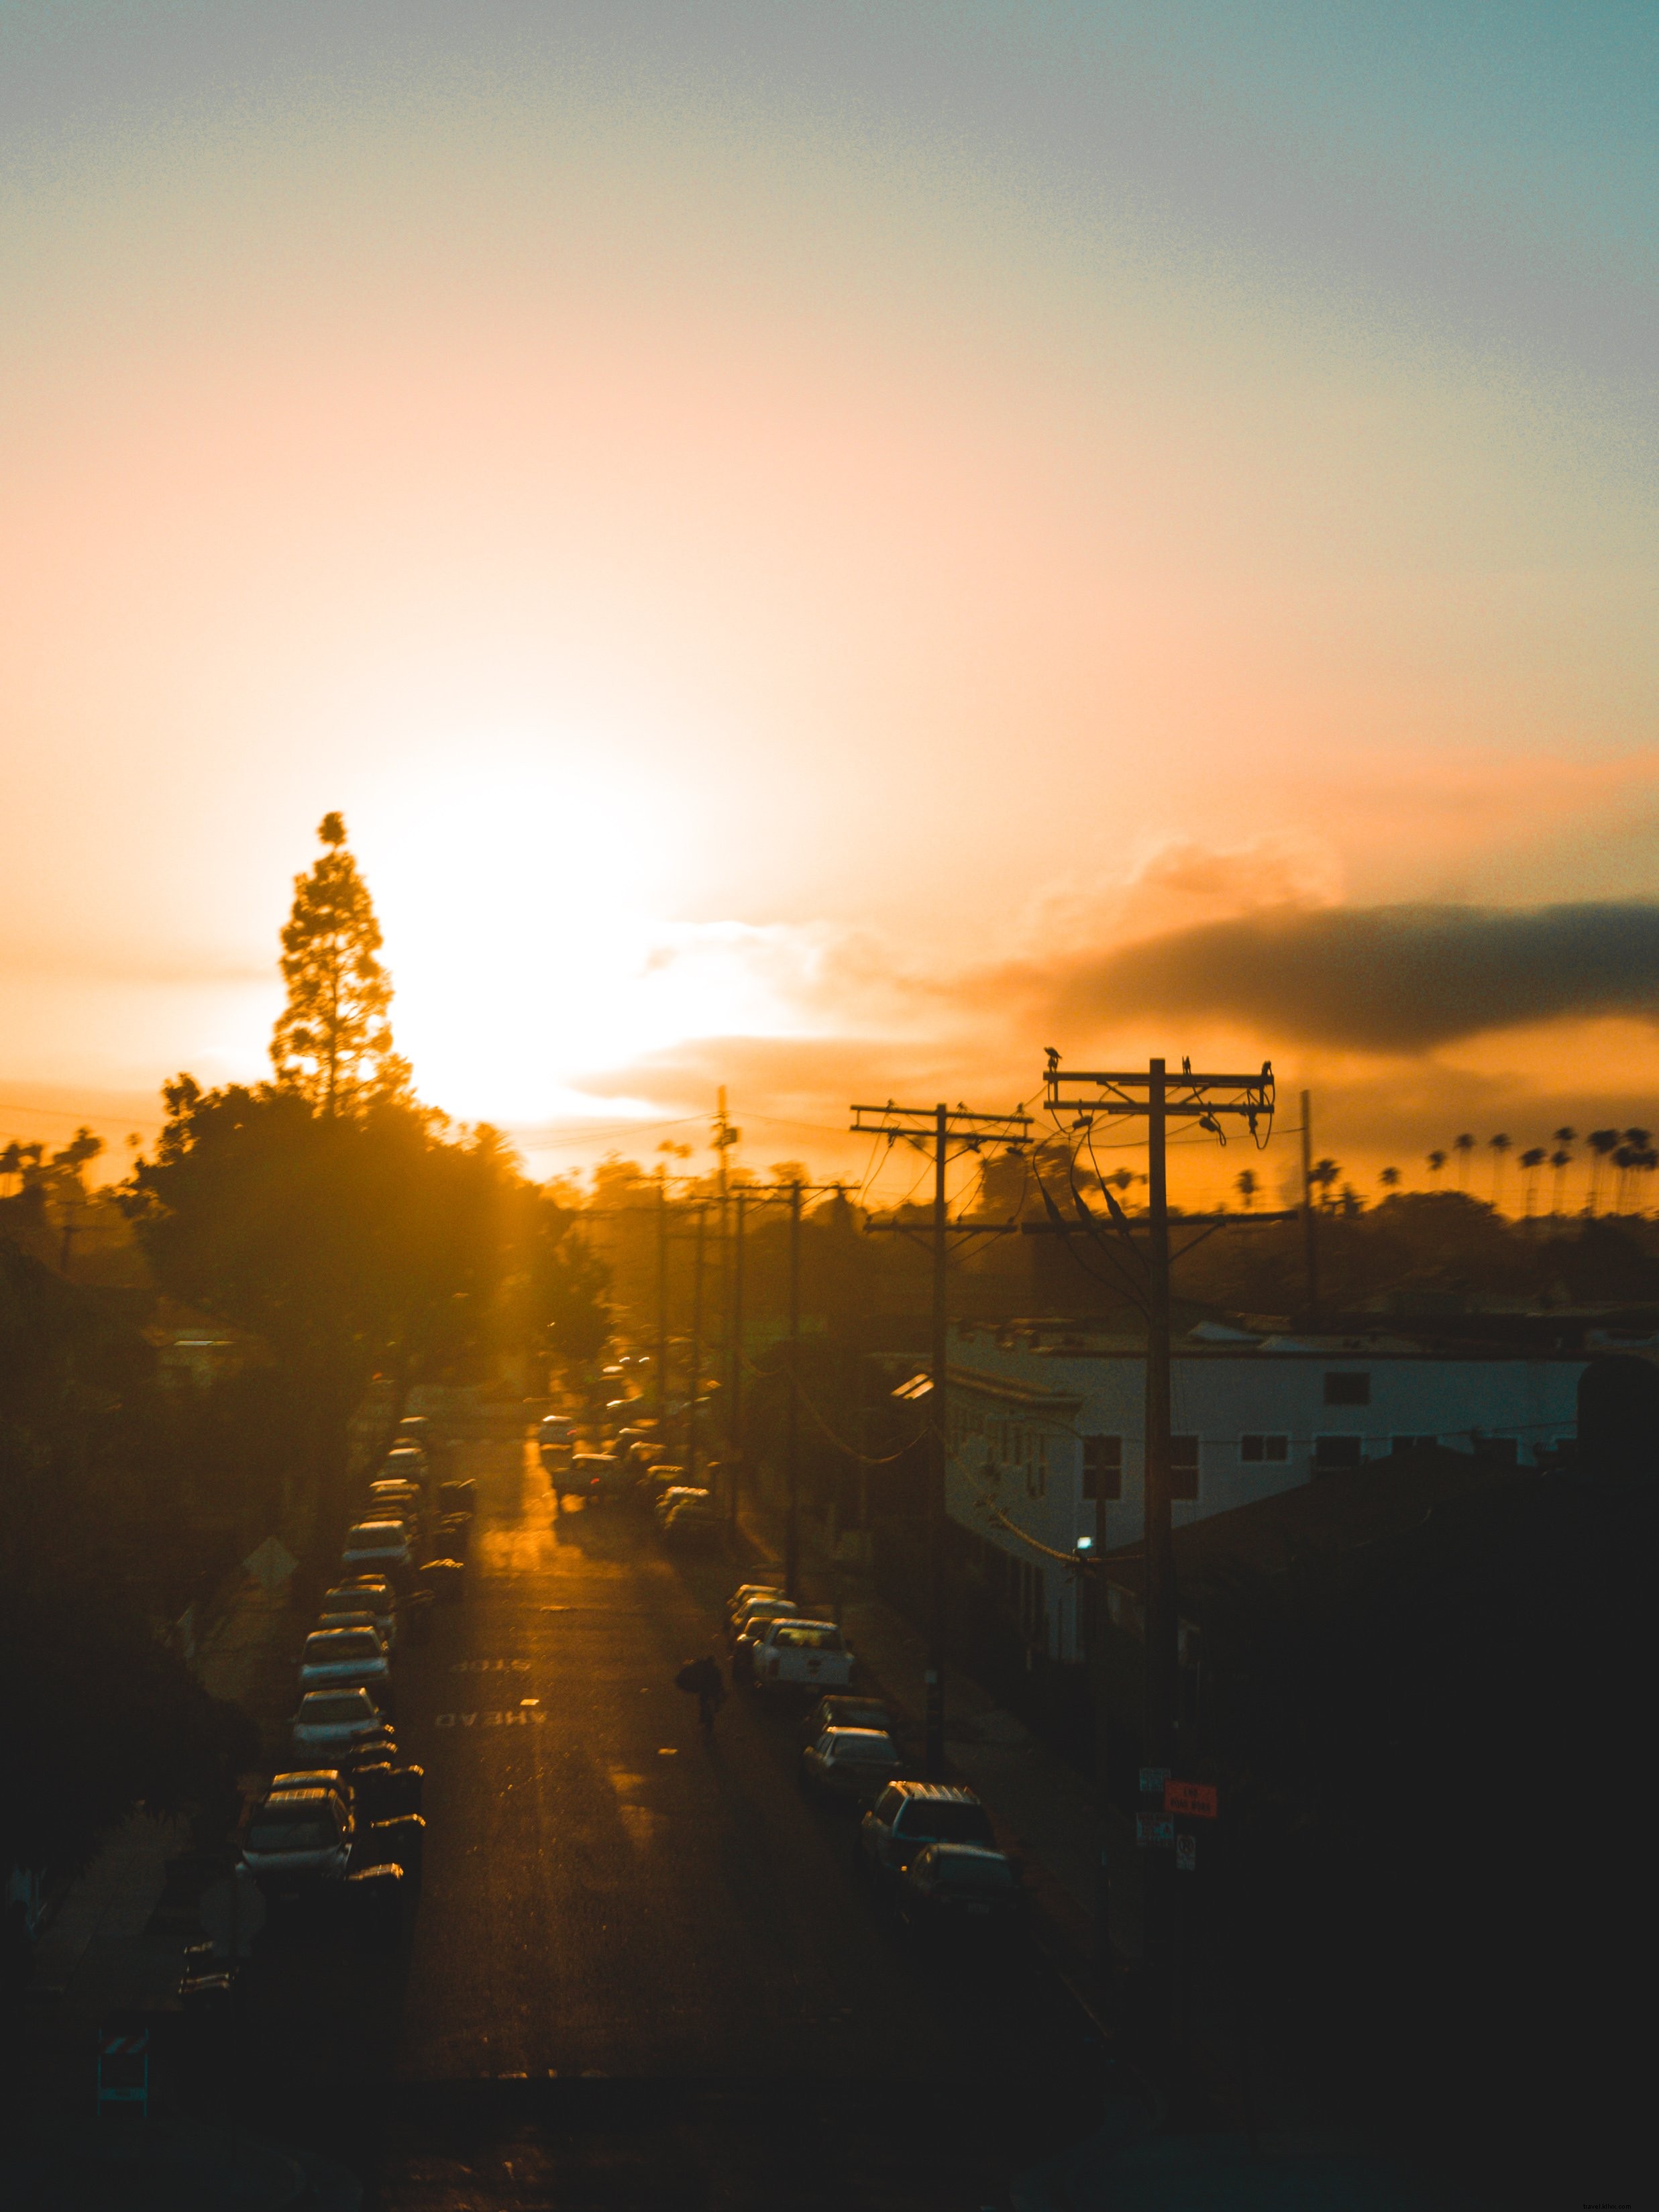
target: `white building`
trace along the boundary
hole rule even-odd
[[[1426,1442],[1528,1463],[1574,1436],[1583,1356],[1470,1357],[1394,1336],[1357,1338],[1257,1336],[1207,1323],[1176,1342],[1172,1364],[1173,1520],[1177,1528]],[[1139,1541],[1142,1531],[1145,1360],[1142,1347],[1037,1323],[957,1328],[951,1346],[946,1515],[1006,1557],[992,1559],[1003,1603],[1033,1650],[1062,1662],[1079,1658],[1074,1571],[1035,1547],[1070,1557],[1079,1538],[1096,1538],[1099,1498],[1108,1551]],[[999,1516],[1035,1540],[1024,1544]]]

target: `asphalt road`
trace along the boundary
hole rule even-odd
[[[258,1978],[262,2041],[290,2110],[325,2095],[356,2119],[335,2141],[386,2207],[586,2206],[972,2206],[1006,2203],[1008,2175],[1091,2128],[1109,2096],[1103,2054],[1085,2013],[1035,1953],[961,1962],[927,1951],[891,1920],[859,1871],[852,1816],[810,1803],[797,1786],[794,1719],[733,1695],[708,1741],[672,1674],[715,1637],[730,1565],[665,1559],[644,1518],[617,1509],[557,1515],[532,1447],[511,1443],[467,1449],[479,1496],[465,1602],[443,1610],[431,1644],[399,1661],[399,1740],[427,1769],[425,1883],[405,1956],[363,1959],[321,1933],[270,1946]]]

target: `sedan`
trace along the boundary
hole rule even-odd
[[[396,1610],[392,1588],[383,1577],[366,1575],[343,1577],[325,1595],[322,1610],[327,1613],[366,1611],[374,1615],[374,1625],[389,1650],[395,1644]]]
[[[709,1498],[693,1495],[682,1499],[665,1518],[662,1533],[665,1546],[672,1549],[713,1549],[723,1544],[726,1533],[726,1522]]]
[[[401,1521],[371,1520],[354,1525],[347,1533],[342,1559],[346,1569],[391,1572],[407,1569],[410,1563],[410,1547],[408,1530]]]
[[[959,1933],[970,1927],[1006,1929],[1017,1922],[1025,1909],[1026,1896],[1018,1864],[1000,1850],[974,1844],[939,1842],[924,1848],[898,1876],[897,1900],[902,1914],[913,1927],[929,1931]]]
[[[380,1735],[386,1728],[386,1719],[368,1689],[361,1686],[345,1689],[309,1691],[303,1695],[293,1724],[293,1741],[300,1750],[342,1748]]]
[[[891,1737],[882,1730],[852,1727],[831,1727],[802,1751],[801,1774],[804,1785],[823,1796],[870,1805],[896,1773],[901,1756]]]
[[[820,1698],[800,1725],[800,1740],[805,1743],[813,1743],[828,1729],[844,1729],[883,1731],[897,1743],[902,1731],[899,1718],[890,1707],[878,1700],[851,1694],[831,1694]]]
[[[381,1692],[390,1681],[390,1666],[379,1634],[373,1626],[321,1627],[307,1637],[300,1669],[300,1685],[304,1691],[361,1684]]]
[[[294,1878],[339,1879],[347,1872],[356,1829],[352,1814],[334,1792],[319,1787],[273,1790],[255,1808],[244,1840],[242,1860],[248,1870],[265,1881],[287,1881]]]

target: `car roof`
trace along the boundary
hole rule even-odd
[[[794,1626],[808,1627],[817,1629],[838,1629],[840,1625],[832,1620],[820,1620],[804,1615],[790,1615],[769,1625],[779,1628]]]
[[[316,1704],[344,1698],[362,1699],[366,1703],[371,1703],[367,1690],[360,1686],[341,1685],[307,1691],[302,1694],[302,1705]]]
[[[315,1629],[307,1634],[307,1643],[325,1638],[328,1639],[354,1638],[375,1633],[369,1621],[361,1625],[339,1624]]]
[[[402,1524],[395,1521],[376,1518],[354,1524],[348,1532],[348,1538],[383,1532],[401,1532]]]
[[[268,1796],[281,1790],[314,1790],[325,1796],[340,1784],[342,1778],[339,1770],[322,1769],[292,1771],[275,1775]]]
[[[892,1737],[884,1730],[850,1726],[831,1726],[824,1731],[824,1735],[836,1742],[882,1744],[890,1749],[893,1748]]]
[[[903,1793],[908,1799],[939,1802],[964,1803],[978,1805],[981,1802],[975,1791],[962,1786],[915,1780],[899,1780],[889,1786]]]
[[[322,1787],[306,1787],[275,1790],[268,1793],[263,1802],[262,1810],[278,1806],[287,1808],[309,1808],[323,1805],[328,1802],[331,1793]]]
[[[939,1842],[927,1845],[927,1850],[937,1859],[945,1859],[957,1863],[991,1863],[1005,1866],[1012,1863],[1007,1854],[992,1846],[963,1842]]]

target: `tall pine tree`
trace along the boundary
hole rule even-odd
[[[329,1115],[354,1113],[373,1101],[404,1097],[408,1091],[410,1069],[394,1051],[389,1022],[392,983],[378,957],[383,942],[369,892],[345,843],[345,826],[339,812],[329,812],[318,828],[325,850],[309,873],[296,877],[291,915],[282,933],[281,969],[289,997],[273,1031],[270,1052],[279,1083]]]

